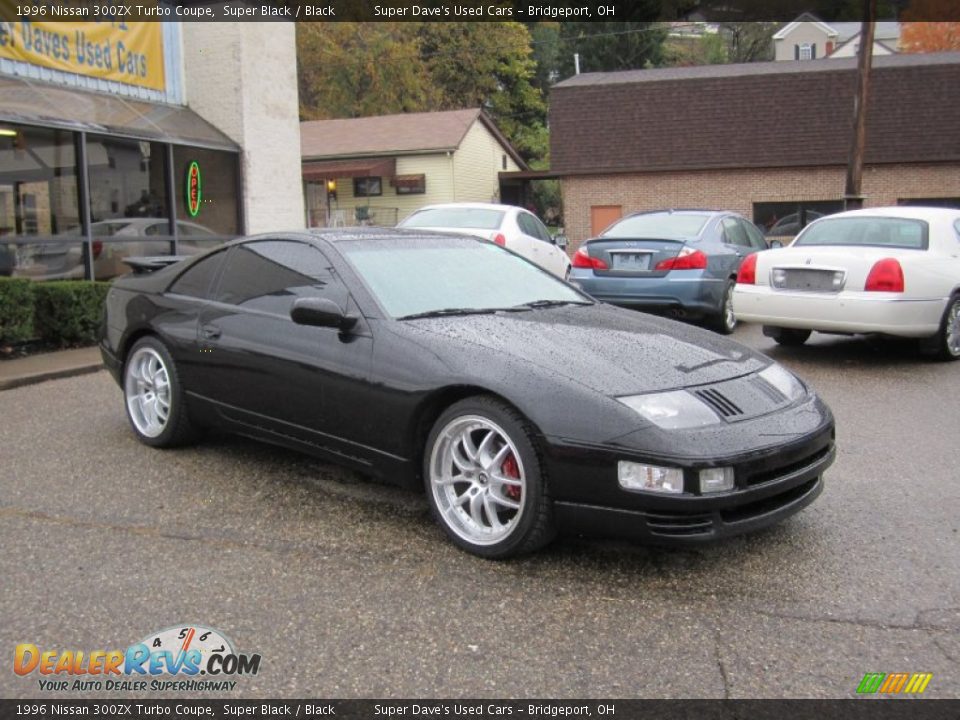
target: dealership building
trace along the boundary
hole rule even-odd
[[[190,254],[238,235],[304,227],[294,25],[290,23],[65,22],[0,22],[0,275],[49,279],[83,278],[106,279],[124,271],[121,259],[127,255]]]

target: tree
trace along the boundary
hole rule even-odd
[[[532,55],[529,32],[523,24],[512,22],[494,23],[446,22],[421,24],[419,31],[421,55],[438,98],[434,108],[439,110],[481,107],[492,117],[498,126],[526,160],[543,157],[547,153],[546,108],[542,93],[533,83],[536,68]]]
[[[725,40],[727,62],[734,63],[743,63],[760,61],[773,60],[774,56],[773,42],[772,37],[777,28],[777,23],[769,22],[726,22],[720,24],[720,33]]]
[[[919,53],[960,50],[960,22],[903,22],[900,41],[902,53]]]
[[[296,23],[301,119],[342,118],[430,110],[437,94],[426,69],[420,58],[420,43],[415,24],[407,23]]]

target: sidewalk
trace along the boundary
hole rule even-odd
[[[12,360],[0,361],[0,391],[53,379],[94,372],[103,368],[100,351],[97,346],[39,354]]]

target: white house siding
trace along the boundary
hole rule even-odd
[[[358,206],[369,206],[373,224],[389,226],[401,220],[410,213],[423,205],[449,202],[453,201],[453,158],[446,153],[400,156],[396,159],[396,171],[398,175],[425,174],[426,190],[425,194],[410,194],[398,195],[389,178],[381,178],[382,195],[371,197],[355,197],[353,193],[353,180],[349,178],[337,178],[337,201],[331,204],[331,210],[340,210],[345,225],[355,225],[355,211]],[[323,211],[326,207],[325,187],[318,183],[307,183],[307,200],[312,216],[311,225],[323,225],[325,220]]]
[[[502,171],[515,171],[520,169],[503,147],[479,120],[471,126],[454,156],[453,200],[457,202],[484,202],[499,201],[499,182],[498,173]],[[502,163],[506,156],[506,168]]]
[[[802,22],[786,38],[775,40],[775,61],[795,61],[795,46],[808,43],[816,46],[816,59],[821,59],[827,56],[826,42],[831,40],[837,45],[837,39],[829,37],[819,26],[814,23]]]
[[[296,69],[295,29],[292,23],[256,22],[231,23],[184,23],[182,27],[187,105],[224,132],[242,148],[243,203],[246,231],[252,233],[297,229],[304,226],[303,195],[301,191],[299,114]]]

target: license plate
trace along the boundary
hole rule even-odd
[[[786,270],[783,282],[778,286],[784,289],[806,291],[830,292],[838,288],[834,285],[835,271],[796,269]]]
[[[650,253],[611,253],[611,257],[613,262],[613,269],[623,271],[645,271],[649,269],[650,261]]]

